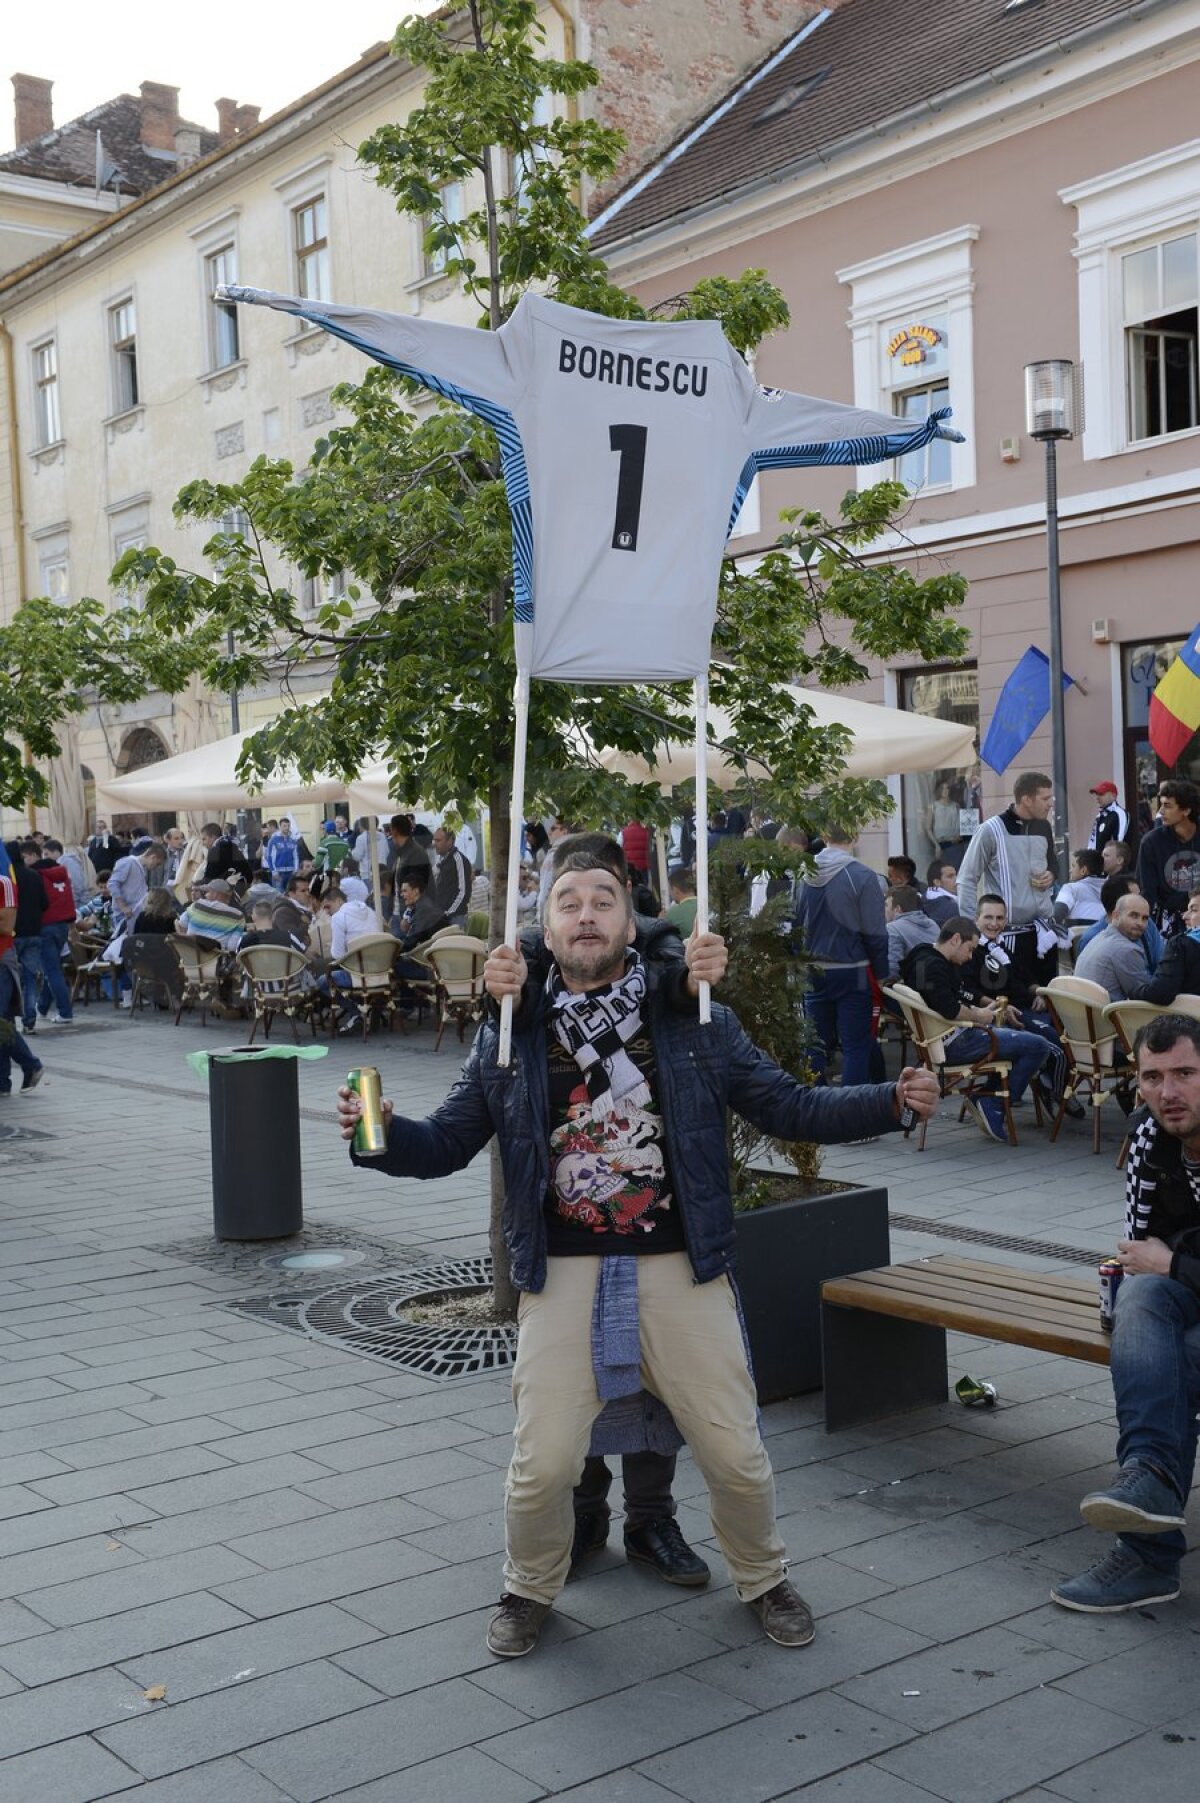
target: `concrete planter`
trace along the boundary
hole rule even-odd
[[[736,1216],[738,1284],[749,1336],[759,1400],[765,1404],[822,1387],[820,1289],[823,1279],[891,1263],[886,1188],[848,1186],[825,1193],[795,1196]]]

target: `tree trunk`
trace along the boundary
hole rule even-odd
[[[507,874],[511,847],[510,798],[508,785],[502,781],[492,783],[489,794],[490,823],[490,925],[489,942],[493,947],[503,941]],[[516,1316],[518,1293],[512,1282],[507,1249],[503,1238],[502,1219],[505,1191],[504,1175],[497,1142],[494,1137],[491,1145],[489,1242],[493,1266],[493,1296],[496,1313],[501,1320],[513,1320]]]

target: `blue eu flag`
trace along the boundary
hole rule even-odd
[[[998,774],[1002,774],[1024,747],[1050,709],[1050,669],[1048,657],[1038,648],[1030,646],[1007,679],[1000,693],[981,751],[981,759]],[[1073,679],[1064,672],[1062,679],[1064,692],[1071,684]]]

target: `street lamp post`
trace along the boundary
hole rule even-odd
[[[1077,428],[1076,366],[1068,359],[1055,359],[1025,365],[1026,426],[1029,436],[1045,443],[1045,459],[1052,749],[1052,771],[1055,793],[1061,871],[1068,869],[1070,856],[1064,702],[1056,450],[1059,439],[1072,439]]]

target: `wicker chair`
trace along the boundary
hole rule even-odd
[[[486,998],[483,982],[483,970],[489,949],[483,940],[457,933],[441,935],[423,949],[426,960],[432,968],[437,982],[436,1004],[438,1020],[438,1031],[434,1049],[439,1050],[447,1022],[453,1021],[457,1027],[459,1042],[463,1042],[468,1022],[478,1019],[482,1013]]]
[[[1100,1153],[1100,1111],[1105,1100],[1127,1082],[1127,1071],[1116,1069],[1117,1029],[1106,1013],[1110,1005],[1108,993],[1099,983],[1075,976],[1062,976],[1036,992],[1044,998],[1068,1060],[1067,1081],[1050,1135],[1051,1143],[1056,1139],[1069,1099],[1082,1092],[1089,1098],[1093,1114],[1093,1153]]]
[[[976,1096],[990,1095],[1002,1103],[1009,1144],[1018,1144],[1012,1113],[1009,1086],[1011,1062],[998,1056],[995,1035],[987,1028],[991,1050],[976,1061],[954,1061],[952,1044],[948,1051],[945,1040],[964,1024],[946,1019],[930,1010],[918,993],[904,984],[885,985],[882,992],[902,1014],[907,1034],[916,1051],[919,1063],[938,1078],[943,1095],[958,1095],[963,1103],[959,1119]],[[917,1150],[924,1151],[928,1121],[922,1120]],[[1034,1090],[1035,1109],[1040,1124],[1041,1110]]]
[[[391,933],[367,933],[351,940],[344,958],[330,962],[329,971],[332,985],[333,974],[339,970],[346,972],[350,979],[349,985],[333,985],[333,997],[347,1009],[356,1009],[360,1017],[364,1040],[370,1032],[373,1011],[378,1010],[385,1014],[390,1028],[394,1026],[397,1003],[393,982],[393,966],[402,952],[398,941]]]
[[[253,1022],[248,1042],[253,1045],[260,1020],[264,1027],[264,1040],[269,1038],[273,1017],[281,1012],[290,1020],[295,1044],[299,1042],[297,1017],[308,1018],[316,1038],[314,1006],[318,993],[312,981],[308,960],[301,951],[289,946],[260,945],[240,949],[235,959],[248,981],[253,1012]]]
[[[215,941],[199,937],[176,935],[170,942],[183,978],[183,990],[179,997],[175,1020],[177,1026],[185,1006],[199,1006],[202,1026],[206,1024],[207,1010],[217,1000],[221,971],[222,947]]]

